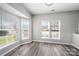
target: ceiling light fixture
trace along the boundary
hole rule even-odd
[[[55,11],[53,8],[51,11]]]
[[[52,3],[45,3],[46,6],[52,6],[54,4]]]

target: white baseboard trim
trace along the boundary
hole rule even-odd
[[[24,42],[20,44],[19,45],[19,46],[25,44],[33,42],[32,41],[32,40],[28,42]]]
[[[79,47],[77,45],[73,44],[72,45],[72,46],[78,49],[79,49]]]
[[[33,42],[31,41],[27,42],[24,43],[20,44],[19,44],[8,51],[2,54],[1,56],[3,56],[10,52],[16,48],[23,44],[29,43]]]
[[[67,43],[57,42],[45,41],[35,40],[31,40],[33,41],[30,41],[19,44],[8,51],[1,55],[2,56],[6,55],[8,53],[19,46],[25,44],[30,43],[34,41],[35,42],[43,42],[50,43],[59,44],[70,45],[74,46],[75,48],[79,49],[79,47],[73,44]]]
[[[72,44],[68,43],[56,42],[46,41],[34,40],[32,41],[37,42],[43,42],[50,43],[59,44],[70,45]]]

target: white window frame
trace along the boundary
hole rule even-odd
[[[6,43],[0,45],[0,49],[4,48],[10,45],[12,45],[12,44],[17,42],[17,33],[15,33],[16,35],[16,40],[14,41],[8,42],[6,38]],[[10,16],[9,15],[13,16],[12,15],[4,11],[2,11],[2,14],[0,15],[1,23],[1,27],[3,23],[2,24],[3,20],[2,22],[3,19],[5,22],[6,16],[6,15]],[[14,31],[16,29],[10,29],[4,28],[6,29],[2,28],[4,29],[1,28],[0,30],[3,31],[10,31],[8,30]],[[5,37],[7,37],[6,35]],[[10,17],[8,17],[8,18],[9,18]]]
[[[60,40],[60,36],[61,24],[60,20],[55,20],[57,21],[59,25],[59,29],[57,30],[59,30],[58,34],[59,32],[59,37],[55,38],[52,38],[51,35],[51,23],[53,22],[47,21],[49,22],[48,27],[49,25],[49,37],[47,38],[40,36],[42,40],[43,39],[53,39]],[[46,21],[48,20],[44,20],[42,21]],[[42,31],[41,30],[41,32],[42,32]]]
[[[48,22],[48,26],[49,30],[48,28],[49,32],[48,30],[49,34],[48,37],[42,37],[42,33],[41,36],[41,38],[44,39],[49,39],[50,37],[50,25],[49,21],[45,20]],[[43,19],[41,22],[44,21]],[[41,26],[42,28],[42,25]],[[41,32],[42,32],[42,31],[41,30]]]
[[[20,22],[21,27],[20,25],[21,32],[20,30],[21,34],[21,40],[25,40],[30,39],[30,20],[26,18],[21,18],[21,22],[23,20],[27,20],[29,23],[28,28],[29,26],[28,31],[28,37],[26,38],[27,37],[23,38],[22,37],[22,32],[24,29],[22,29],[22,23]],[[25,30],[26,30],[27,29],[25,29]]]

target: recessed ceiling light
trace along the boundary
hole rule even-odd
[[[52,6],[54,4],[52,3],[45,3],[46,6]]]

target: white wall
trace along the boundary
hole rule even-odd
[[[77,33],[73,33],[73,36],[72,45],[79,49],[79,14],[78,13],[78,17],[77,21],[78,19],[77,25],[78,27],[76,27],[77,31]]]
[[[78,18],[78,29],[77,27],[78,30],[78,34],[79,32],[79,15]]]
[[[72,33],[75,33],[76,31],[77,23],[79,12],[68,12],[66,13],[62,13],[50,14],[44,15],[46,14],[42,15],[37,15],[33,16],[33,40],[37,41],[41,41],[54,42],[58,43],[62,42],[63,43],[67,43],[71,44],[72,40]],[[60,20],[61,22],[61,36],[60,34],[61,38],[62,39],[58,40],[52,39],[53,40],[49,39],[50,40],[42,39],[40,37],[40,28],[41,22],[40,24],[41,20],[50,20],[48,21]]]

